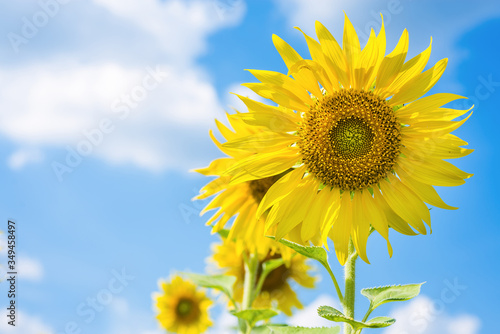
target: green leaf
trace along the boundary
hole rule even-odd
[[[318,314],[322,317],[328,320],[338,322],[343,322],[347,323],[356,331],[361,328],[379,328],[386,327],[392,325],[395,321],[394,319],[387,317],[377,317],[370,320],[366,322],[357,321],[351,318],[346,316],[341,312],[332,307],[328,306],[322,306],[318,308]]]
[[[340,333],[340,326],[332,327],[319,327],[315,328],[299,327],[294,327],[272,326],[268,326],[271,330],[272,333],[279,334],[336,334]]]
[[[233,276],[221,275],[206,275],[191,273],[184,273],[185,276],[193,281],[196,285],[207,288],[212,288],[220,291],[227,295],[232,300],[232,294],[233,286],[237,278]]]
[[[279,242],[290,248],[294,250],[298,253],[307,257],[318,261],[324,266],[330,269],[328,261],[328,256],[326,251],[323,247],[315,246],[305,246],[289,241],[285,239],[280,239]],[[269,238],[275,239],[275,238],[269,235]]]
[[[241,319],[248,321],[251,327],[252,327],[256,324],[255,323],[261,320],[267,320],[279,314],[275,310],[269,309],[246,309],[246,310],[235,312],[231,312],[232,314]]]
[[[405,301],[413,298],[417,296],[420,292],[421,285],[426,282],[418,284],[412,284],[402,285],[388,286],[362,289],[360,293],[370,300],[370,307],[372,310],[383,304],[388,302],[401,301]]]
[[[372,319],[365,322],[365,324],[369,324],[370,325],[369,328],[378,328],[387,327],[395,323],[396,320],[392,318],[384,316],[379,316],[381,317],[376,317]]]
[[[265,325],[263,326],[257,326],[252,328],[252,334],[270,334],[272,333],[270,329],[266,326]]]

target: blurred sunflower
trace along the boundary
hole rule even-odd
[[[205,332],[212,324],[208,314],[208,308],[212,305],[212,301],[200,290],[192,283],[183,279],[179,276],[175,276],[168,282],[161,280],[158,285],[162,291],[153,295],[153,299],[156,301],[155,305],[158,313],[157,318],[163,328],[170,332],[182,334],[196,334]]]
[[[345,264],[348,253],[348,245],[351,239],[361,258],[367,262],[366,245],[371,226],[386,239],[390,255],[389,226],[404,235],[427,234],[425,223],[430,226],[430,213],[424,202],[444,209],[456,209],[444,203],[432,186],[455,186],[463,184],[471,175],[443,160],[462,157],[473,151],[460,147],[468,144],[450,133],[463,124],[469,116],[461,121],[452,121],[470,110],[458,110],[441,107],[463,96],[443,93],[423,97],[434,85],[445,70],[447,59],[443,59],[422,73],[429,59],[431,46],[413,58],[405,62],[408,49],[408,34],[405,29],[393,51],[386,55],[386,40],[384,24],[377,36],[372,30],[365,47],[361,49],[358,36],[346,15],[342,48],[322,23],[316,22],[316,31],[319,42],[304,34],[313,60],[304,59],[289,45],[274,34],[273,42],[288,68],[288,75],[271,71],[249,70],[261,82],[243,84],[259,95],[276,103],[277,107],[264,104],[239,95],[250,112],[231,116],[266,130],[245,137],[239,136],[222,145],[222,149],[252,150],[253,154],[238,160],[222,175],[231,177],[230,184],[246,183],[287,173],[274,183],[260,202],[257,212],[258,218],[266,212],[266,230],[274,231],[277,240],[298,229],[303,243],[318,238],[326,245],[328,237],[332,238],[339,262]]]
[[[226,170],[237,164],[239,160],[246,158],[255,154],[255,148],[247,146],[243,149],[237,147],[233,148],[225,147],[215,137],[211,130],[210,136],[218,148],[229,157],[214,160],[208,167],[194,170],[206,176],[218,176],[202,188],[199,195],[194,198],[200,200],[216,195],[202,211],[202,215],[212,210],[218,209],[207,222],[207,226],[213,224],[212,232],[218,232],[225,228],[231,218],[236,217],[229,228],[228,239],[236,240],[237,253],[241,253],[245,247],[265,257],[271,248],[280,252],[287,262],[292,254],[291,250],[282,244],[267,238],[262,238],[265,234],[265,215],[257,220],[256,215],[258,206],[268,189],[288,171],[268,177],[235,184],[231,183],[232,176],[224,175]],[[216,124],[221,134],[227,141],[236,142],[241,138],[247,139],[251,137],[262,138],[265,129],[257,126],[248,126],[243,120],[248,121],[241,112],[239,117],[228,116],[229,123],[233,130],[216,120]],[[300,241],[300,230],[296,229],[287,234],[287,239],[294,241]],[[259,150],[272,149],[271,145],[266,147],[260,145]],[[318,238],[310,241],[317,243],[322,241]]]
[[[315,282],[315,278],[307,272],[313,268],[306,263],[307,258],[295,252],[287,266],[285,263],[273,270],[265,277],[259,294],[253,302],[252,308],[268,308],[275,307],[280,310],[288,316],[292,315],[292,308],[295,307],[299,309],[303,307],[296,294],[290,285],[294,282],[306,288],[314,288]],[[213,250],[213,255],[211,259],[224,274],[237,277],[233,289],[235,301],[242,302],[244,289],[245,266],[242,252],[236,253],[237,244],[233,241],[228,239],[223,239],[222,243],[214,245]],[[259,262],[257,276],[257,282],[262,274],[262,264],[269,260],[278,259],[282,257],[278,250],[270,250],[264,255],[259,255]],[[248,255],[250,254],[249,250],[243,250]],[[263,240],[267,238],[260,237]]]

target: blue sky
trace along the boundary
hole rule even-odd
[[[397,327],[380,332],[385,334],[444,333],[495,333],[496,302],[500,294],[494,287],[500,275],[497,257],[500,252],[497,195],[498,178],[497,133],[500,78],[498,37],[500,33],[500,8],[495,1],[326,1],[284,0],[262,1],[225,0],[203,1],[142,0],[44,1],[16,2],[0,0],[0,169],[4,181],[0,196],[1,230],[5,230],[8,218],[16,219],[18,227],[20,275],[19,288],[19,326],[14,333],[62,333],[74,321],[85,333],[160,334],[151,307],[151,293],[157,289],[157,280],[179,270],[204,271],[211,244],[216,241],[198,214],[203,204],[190,201],[207,179],[189,172],[191,168],[203,166],[220,155],[209,140],[208,129],[232,107],[242,107],[228,92],[248,93],[237,85],[254,79],[244,69],[286,70],[272,44],[271,35],[277,33],[306,57],[307,47],[296,25],[313,35],[314,20],[321,20],[341,41],[344,9],[358,31],[379,30],[378,13],[384,13],[389,47],[394,46],[404,27],[409,30],[411,55],[423,51],[433,36],[432,64],[444,57],[450,58],[447,71],[431,92],[454,92],[468,97],[475,105],[475,113],[456,133],[476,151],[455,164],[474,175],[463,187],[438,189],[445,201],[461,208],[455,212],[432,208],[433,235],[410,237],[391,234],[394,256],[389,259],[383,240],[376,235],[368,243],[371,265],[360,263],[358,287],[426,281],[420,299],[396,306],[386,305],[378,315],[393,314],[399,319]],[[298,322],[311,318],[315,303],[329,301],[334,291],[326,275],[316,291],[298,291],[307,308],[294,319]],[[130,279],[91,320],[84,305],[93,299],[105,295],[111,281],[123,273]],[[80,159],[67,157],[79,149],[89,153]],[[226,319],[217,308],[213,315],[221,323]],[[3,319],[0,323],[0,332],[10,333]],[[7,300],[1,284],[1,309]],[[341,269],[332,255],[331,261],[339,275]],[[359,296],[359,313],[366,307]],[[455,107],[468,106],[462,102]]]

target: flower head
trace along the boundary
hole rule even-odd
[[[153,297],[158,314],[157,318],[163,328],[170,332],[182,334],[196,334],[205,332],[212,324],[208,314],[208,308],[211,306],[212,302],[207,296],[192,283],[183,279],[179,276],[175,276],[168,282],[163,280],[159,281],[160,293],[155,293]]]
[[[291,285],[296,283],[304,287],[313,288],[316,279],[307,272],[312,269],[306,262],[306,258],[299,254],[295,253],[290,258],[288,262],[285,262],[269,273],[264,280],[259,294],[253,303],[253,308],[268,308],[275,307],[290,316],[294,307],[299,309],[303,307]],[[227,275],[235,276],[237,280],[234,285],[234,297],[237,302],[241,302],[243,298],[243,287],[245,274],[244,253],[248,256],[250,252],[248,248],[241,252],[237,252],[237,243],[228,239],[224,239],[222,243],[214,245],[214,252],[212,260],[217,266],[220,271]],[[258,258],[259,262],[257,276],[257,282],[262,274],[262,265],[265,261],[283,258],[278,249],[268,249],[267,254],[260,254]],[[261,237],[262,242],[267,238]]]
[[[249,128],[256,127],[263,129],[259,133],[229,141],[221,148],[249,150],[253,153],[240,159],[222,174],[231,177],[231,185],[283,175],[268,189],[257,210],[257,217],[266,216],[266,230],[281,239],[292,231],[300,231],[301,243],[320,240],[327,246],[327,238],[332,238],[339,263],[344,264],[347,258],[349,241],[352,240],[360,257],[367,262],[366,245],[371,228],[379,232],[387,241],[390,254],[389,227],[401,233],[410,235],[427,233],[426,225],[430,226],[429,210],[425,203],[445,209],[454,209],[442,201],[433,186],[455,186],[463,184],[470,175],[444,160],[462,157],[473,151],[461,147],[468,144],[450,133],[465,122],[468,117],[459,121],[453,121],[469,111],[442,107],[450,102],[464,97],[452,94],[441,93],[423,97],[439,79],[445,70],[447,59],[440,60],[435,65],[424,71],[430,56],[431,46],[410,60],[406,60],[408,48],[408,34],[405,30],[393,51],[386,55],[385,29],[383,24],[378,35],[372,30],[366,45],[362,49],[354,28],[346,15],[342,47],[321,23],[316,22],[317,41],[304,33],[312,59],[304,59],[289,45],[277,36],[273,36],[274,43],[288,68],[288,75],[271,71],[249,70],[261,82],[243,84],[259,95],[274,102],[278,106],[270,106],[239,95],[248,108],[248,113],[239,113],[230,117],[245,121]]]
[[[217,127],[227,142],[231,142],[234,147],[226,147],[217,140],[212,131],[210,133],[212,140],[228,157],[214,160],[208,167],[194,170],[204,175],[217,177],[202,188],[199,195],[194,199],[203,199],[214,196],[210,203],[203,209],[202,214],[212,210],[217,209],[207,221],[206,225],[213,225],[212,232],[218,232],[227,227],[232,218],[235,217],[228,229],[229,230],[228,239],[235,241],[237,254],[245,249],[258,252],[261,256],[266,256],[269,251],[278,251],[288,262],[292,253],[289,248],[269,238],[264,238],[265,232],[265,215],[259,218],[256,217],[257,208],[271,186],[283,176],[286,172],[260,179],[256,178],[247,182],[231,183],[232,177],[224,174],[225,171],[238,164],[238,162],[255,154],[250,147],[240,147],[239,139],[253,137],[258,138],[267,129],[257,126],[253,127],[249,126],[240,118],[228,116],[230,128],[216,120]],[[287,238],[294,241],[300,241],[300,230],[295,230],[287,234]],[[243,114],[239,115],[244,118]]]

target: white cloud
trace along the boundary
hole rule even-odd
[[[225,305],[222,306],[222,312],[219,316],[214,322],[214,326],[209,330],[209,334],[234,334],[235,330],[233,329],[238,326],[238,322],[236,317],[232,315],[226,310]]]
[[[289,324],[294,326],[311,327],[332,327],[332,322],[323,318],[318,315],[317,311],[318,307],[326,305],[341,309],[340,305],[339,305],[337,300],[328,295],[320,295],[320,296],[303,309],[296,312],[292,317],[289,322]]]
[[[35,163],[43,161],[43,154],[41,150],[37,149],[20,149],[12,153],[8,158],[7,163],[10,168],[14,170],[18,170],[22,168],[26,165],[30,163]]]
[[[109,334],[162,334],[166,332],[160,328],[153,312],[154,311],[147,311],[136,308],[128,302],[128,300],[122,297],[115,297],[110,305],[109,313],[106,317],[107,321],[107,330],[103,331]]]
[[[38,281],[42,279],[44,275],[44,271],[42,263],[38,260],[27,256],[22,255],[17,259],[19,277],[21,280]]]
[[[36,316],[30,315],[22,311],[17,311],[16,318],[15,327],[8,324],[4,317],[2,317],[2,321],[0,321],[0,332],[3,333],[29,334],[52,334],[56,333],[51,329],[51,327],[44,323],[42,319]]]
[[[2,108],[0,115],[0,133],[20,147],[7,161],[11,168],[18,169],[29,163],[41,161],[45,148],[58,148],[62,151],[55,160],[63,165],[70,151],[85,147],[88,154],[114,164],[129,164],[155,171],[171,168],[186,170],[203,162],[205,157],[194,157],[192,152],[208,152],[211,147],[207,134],[214,118],[223,116],[223,111],[215,89],[203,68],[196,65],[196,58],[205,51],[208,36],[220,29],[240,22],[246,10],[244,1],[236,0],[225,3],[220,1],[145,0],[138,2],[134,0],[95,0],[88,4],[82,15],[87,15],[100,8],[104,8],[109,12],[108,20],[126,20],[128,25],[137,31],[138,36],[149,36],[158,42],[148,52],[156,52],[162,61],[158,66],[168,73],[155,88],[146,90],[146,97],[142,98],[145,78],[148,74],[147,67],[156,68],[157,64],[134,65],[108,56],[97,57],[91,62],[55,53],[41,61],[0,68],[0,77]],[[112,131],[101,136],[96,131],[104,119],[110,119]],[[86,133],[94,133],[97,144],[89,145]],[[102,34],[110,34],[106,38],[113,41],[113,33],[103,29]],[[137,57],[141,57],[141,50],[126,49],[127,53],[137,51]],[[129,40],[136,41],[132,35]]]
[[[432,300],[425,296],[419,296],[403,306],[396,309],[390,316],[396,319],[396,323],[385,330],[383,334],[478,334],[480,329],[480,320],[475,316],[468,314],[463,314],[454,316],[447,314],[442,303]]]
[[[140,1],[132,0],[94,0],[94,2],[106,8],[114,14],[129,20],[145,31],[155,36],[162,47],[168,54],[176,56],[177,61],[183,62],[186,58],[191,59],[205,50],[206,46],[206,36],[223,27],[239,23],[245,12],[246,7],[244,1],[231,1],[232,6],[221,6],[222,1],[190,1],[172,0],[164,2],[156,0],[144,0]]]
[[[350,7],[354,7],[354,1],[341,3],[328,0],[318,0],[313,3],[311,1],[303,0],[275,0],[279,9],[287,16],[289,27],[297,26],[308,31],[313,31],[315,21],[317,20],[323,23],[328,22],[343,21],[343,10],[347,10]]]

